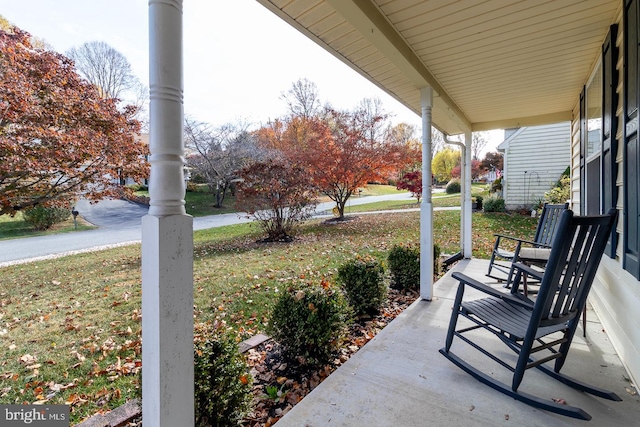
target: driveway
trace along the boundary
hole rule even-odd
[[[148,213],[148,207],[123,200],[103,200],[95,204],[90,204],[85,199],[77,203],[76,208],[82,218],[97,226],[97,229],[77,232],[17,239],[4,240],[0,242],[0,267],[12,264],[51,258],[140,242],[141,238],[141,218]],[[232,213],[194,218],[194,230],[199,230],[252,221],[244,215]],[[354,197],[348,201],[348,206],[352,206],[386,200],[404,200],[412,198],[409,193],[396,194],[379,196]],[[316,212],[316,216],[331,216],[335,202],[319,203]]]
[[[83,199],[78,202],[75,207],[81,217],[92,224],[101,228],[122,228],[139,227],[141,224],[141,218],[148,213],[148,206],[130,202],[125,200],[102,200],[97,203],[91,204],[86,200]]]

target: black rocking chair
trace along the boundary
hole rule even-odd
[[[529,266],[519,263],[514,264],[515,276],[511,292],[497,290],[460,273],[451,274],[460,282],[455,301],[444,348],[439,351],[456,365],[483,383],[515,399],[535,407],[570,417],[588,420],[592,417],[582,409],[555,402],[549,398],[544,399],[518,391],[526,370],[535,367],[572,388],[607,399],[617,401],[621,400],[615,393],[593,387],[560,374],[594,278],[617,212],[613,208],[607,215],[575,217],[572,211],[566,210],[562,213],[556,235],[535,302],[530,300],[517,290],[519,282],[525,274],[540,274]],[[514,373],[510,386],[480,371],[457,356],[450,349],[455,336]],[[482,340],[473,341],[463,334],[478,329],[485,330],[492,333],[517,354],[517,363],[513,366],[481,347]],[[467,285],[486,293],[487,297],[478,300],[462,302],[464,291]],[[460,315],[474,322],[472,326],[455,330]],[[542,364],[553,360],[555,364],[553,369]],[[542,355],[532,358],[539,351],[549,352]]]
[[[534,237],[532,241],[510,236],[498,234],[495,235],[496,239],[494,245],[487,274],[486,275],[500,281],[506,281],[508,286],[511,281],[514,272],[513,267],[513,262],[523,262],[530,265],[544,266],[548,259],[552,242],[555,235],[561,214],[568,208],[568,203],[564,204],[544,204]],[[505,241],[513,244],[516,248],[504,248]]]

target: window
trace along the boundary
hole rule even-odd
[[[617,25],[612,25],[602,49],[601,61],[595,68],[581,94],[580,103],[580,167],[581,189],[580,212],[584,215],[593,215],[607,212],[611,208],[616,207],[618,189],[616,184],[617,168],[616,158],[617,148],[617,126],[616,109],[619,105],[617,90],[619,72],[616,68],[618,53],[616,46]],[[616,257],[617,233],[615,226],[608,241],[605,253],[612,258]]]
[[[598,64],[591,77],[586,87],[585,105],[586,105],[585,117],[586,121],[586,153],[585,187],[584,198],[585,214],[597,214],[601,213],[600,209],[601,191],[601,154],[602,142],[601,138],[602,134],[602,75],[601,64]]]

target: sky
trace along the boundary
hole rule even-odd
[[[339,109],[354,109],[363,98],[380,98],[393,123],[406,122],[420,128],[421,118],[254,0],[183,0],[184,108],[185,114],[204,122],[217,126],[227,123],[242,122],[257,126],[286,113],[286,106],[281,97],[298,79],[305,78],[316,84],[321,102]],[[86,42],[104,41],[124,55],[130,62],[136,75],[144,83],[148,85],[148,0],[0,0],[0,14],[15,25],[46,41],[57,51],[63,53]],[[502,131],[492,131],[489,147],[494,147],[502,141]]]

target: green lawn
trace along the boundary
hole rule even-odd
[[[0,240],[51,234],[63,233],[93,229],[94,227],[80,218],[77,222],[77,228],[74,224],[73,218],[70,218],[62,223],[56,224],[49,230],[41,231],[34,230],[23,220],[21,212],[14,217],[7,215],[0,216]]]
[[[51,404],[68,403],[72,408],[72,424],[100,410],[113,409],[139,394],[141,303],[140,245],[135,245],[102,251],[0,268],[0,345],[3,349],[0,373],[0,401],[5,403],[46,401]],[[219,319],[238,332],[238,340],[263,331],[270,308],[280,290],[300,282],[319,283],[323,277],[333,283],[336,268],[358,254],[370,255],[384,261],[389,248],[398,243],[419,243],[419,212],[401,212],[381,215],[364,215],[354,221],[328,225],[316,220],[301,226],[295,243],[257,244],[261,234],[255,224],[243,224],[195,232],[194,264],[195,320]],[[531,237],[536,225],[535,219],[518,215],[475,213],[473,217],[473,256],[487,257],[491,250],[494,232],[509,232],[518,236]],[[441,211],[434,214],[434,238],[445,254],[459,251],[460,211]]]

